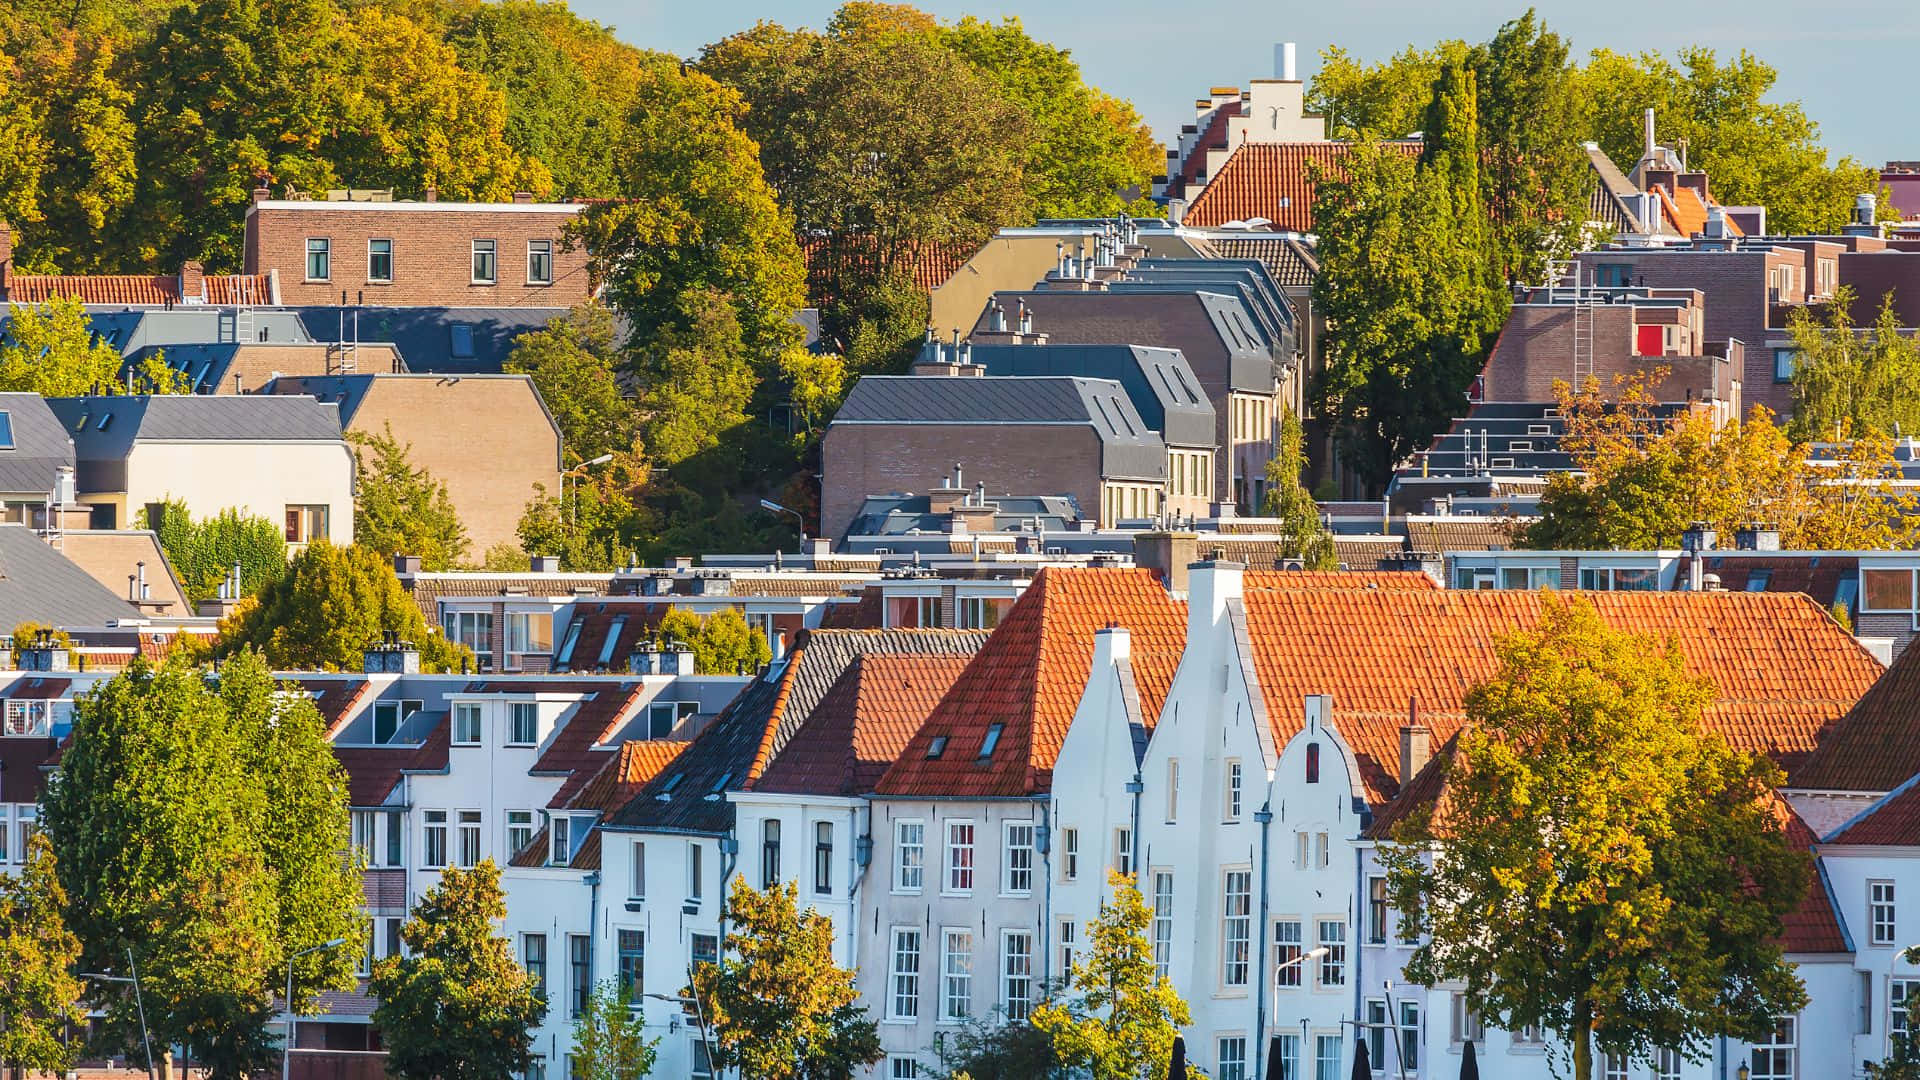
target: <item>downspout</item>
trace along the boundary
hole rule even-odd
[[[1265,1028],[1266,1014],[1266,997],[1265,960],[1268,954],[1269,916],[1269,837],[1273,816],[1270,797],[1253,816],[1260,827],[1260,892],[1258,932],[1252,936],[1255,956],[1254,971],[1257,982],[1256,999],[1252,1077],[1264,1077],[1263,1062],[1267,1041]],[[1273,779],[1269,775],[1269,791]]]
[[[1124,786],[1131,798],[1131,821],[1127,872],[1133,875],[1136,889],[1140,887],[1138,869],[1142,852],[1143,841],[1141,835],[1141,801],[1144,788],[1143,777],[1137,766],[1135,776]]]
[[[1355,880],[1349,917],[1348,949],[1353,969],[1353,1016],[1357,1030],[1362,1017],[1362,999],[1364,983],[1364,972],[1363,967],[1365,952],[1360,943],[1358,908],[1360,900],[1364,895],[1363,851],[1358,843],[1353,848],[1355,855]]]
[[[737,864],[738,842],[734,830],[730,829],[718,837],[716,845],[720,856],[720,866],[721,872],[717,888],[716,900],[719,916],[717,923],[717,954],[724,957],[727,935],[727,908],[726,904],[727,884]]]
[[[866,868],[861,862],[859,853],[861,834],[857,828],[861,806],[857,803],[849,808],[848,849],[849,882],[848,889],[848,920],[847,968],[851,971],[858,972],[858,954],[857,947],[859,938],[858,903],[859,888],[863,881]]]
[[[589,947],[588,954],[588,987],[592,987],[594,983],[593,976],[594,962],[597,955],[597,927],[599,910],[598,903],[598,893],[601,882],[601,873],[597,870],[587,872],[582,881],[589,886],[590,900],[588,928]]]

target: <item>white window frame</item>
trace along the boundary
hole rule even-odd
[[[1035,1000],[1035,976],[1034,954],[1036,935],[1032,930],[1008,928],[1001,931],[1001,1003],[1005,1017],[1010,1022],[1021,1022],[1028,1018]],[[1016,942],[1024,942],[1024,949],[1016,950]]]
[[[456,702],[453,706],[453,714],[452,745],[460,747],[476,747],[482,745],[484,725],[483,708],[478,702]]]
[[[1244,768],[1239,758],[1228,758],[1223,765],[1223,821],[1230,823],[1240,822],[1243,813],[1244,791]]]
[[[534,810],[528,809],[510,809],[503,812],[504,832],[504,840],[508,859],[530,843],[536,831]]]
[[[971,895],[976,884],[977,860],[977,825],[972,819],[948,819],[944,824],[942,895],[955,896]],[[958,838],[964,832],[964,841]]]
[[[367,239],[367,265],[366,281],[371,284],[391,284],[394,278],[394,257],[393,240],[387,236]],[[387,265],[387,270],[385,276],[376,276],[374,259],[376,254],[374,248],[375,244],[386,244],[386,249],[384,253]]]
[[[496,285],[498,281],[498,240],[485,238],[474,238],[471,243],[470,284],[477,285]],[[480,272],[481,268],[481,257],[484,252],[486,259],[487,275],[483,277]]]
[[[1164,820],[1168,825],[1177,823],[1179,777],[1180,763],[1178,757],[1169,757],[1167,761],[1166,776],[1166,789]]]
[[[1223,868],[1222,873],[1219,969],[1217,984],[1222,991],[1244,993],[1251,983],[1253,940],[1253,888],[1251,866],[1242,865]]]
[[[1467,1041],[1472,1041],[1484,1048],[1485,1028],[1484,1020],[1477,1011],[1469,1008],[1465,994],[1455,992],[1450,995],[1450,1046],[1457,1047]]]
[[[630,846],[629,898],[642,901],[646,895],[646,842],[641,840],[632,840]]]
[[[1155,868],[1151,873],[1152,890],[1147,899],[1151,907],[1150,939],[1155,965],[1157,978],[1166,978],[1170,975],[1174,912],[1174,873],[1169,868]]]
[[[1024,897],[1032,895],[1036,856],[1037,823],[1030,821],[1009,820],[1003,822],[1002,897]],[[1016,839],[1018,833],[1026,834],[1023,842]]]
[[[1894,946],[1897,941],[1897,912],[1895,883],[1889,879],[1874,879],[1867,882],[1868,905],[1868,921],[1870,932],[1870,944],[1874,946]]]
[[[1133,860],[1132,830],[1126,826],[1120,826],[1113,831],[1113,869],[1121,873],[1131,873]]]
[[[946,1024],[962,1024],[972,1017],[974,934],[969,927],[943,927],[941,931],[942,953],[940,1006],[936,1022]],[[964,949],[958,951],[955,947],[958,942],[964,942]]]
[[[1777,1017],[1776,1027],[1767,1041],[1752,1044],[1749,1052],[1750,1080],[1797,1080],[1799,1075],[1798,1038],[1799,1017],[1795,1015]]]
[[[1294,962],[1306,952],[1303,920],[1297,917],[1283,916],[1273,919],[1270,937],[1275,987],[1276,991],[1301,988],[1306,982],[1306,961]]]
[[[458,809],[454,819],[455,863],[463,868],[471,868],[487,857],[484,840],[484,813],[476,808]],[[470,840],[472,848],[472,858],[468,858],[468,846]]]
[[[306,237],[305,241],[303,269],[303,282],[331,282],[331,237]],[[315,266],[314,259],[317,253],[325,273],[316,277],[312,272]]]
[[[1346,923],[1343,917],[1323,915],[1315,918],[1316,935],[1315,940],[1316,947],[1326,947],[1330,951],[1320,957],[1316,972],[1315,989],[1327,991],[1342,990],[1347,986],[1347,947]]]
[[[507,704],[507,737],[504,741],[507,747],[530,747],[537,746],[539,741],[539,708],[536,702],[513,701]],[[522,738],[519,723],[522,716],[530,718],[528,737]]]
[[[926,869],[926,823],[924,819],[897,819],[894,823],[894,853],[895,857],[893,893],[903,895],[918,895],[923,892]],[[908,830],[917,830],[917,837],[911,843],[907,839]],[[909,851],[913,857],[909,859]]]
[[[1079,858],[1079,831],[1077,827],[1062,827],[1061,832],[1062,862],[1062,882],[1072,882],[1078,880]]]
[[[918,927],[894,926],[890,928],[889,975],[886,1017],[889,1021],[912,1022],[918,1020],[924,951],[924,934]]]
[[[1215,1080],[1249,1080],[1247,1070],[1249,1066],[1248,1052],[1249,1040],[1243,1032],[1216,1034],[1216,1068],[1214,1074]]]
[[[422,866],[429,869],[440,869],[449,865],[450,847],[449,822],[448,811],[441,809],[423,810]],[[439,851],[436,860],[436,846]]]
[[[1386,877],[1382,875],[1370,875],[1367,879],[1367,919],[1365,943],[1369,945],[1384,945],[1388,939],[1389,897]]]
[[[551,239],[528,239],[527,243],[526,284],[530,286],[548,286],[554,283],[554,266],[555,244]],[[544,274],[536,274],[536,259],[537,255],[545,255],[546,269]]]
[[[549,863],[554,866],[568,866],[573,851],[571,833],[571,818],[565,815],[555,815],[549,818]]]

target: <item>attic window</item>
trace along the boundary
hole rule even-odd
[[[664,798],[671,795],[677,788],[685,777],[683,772],[676,772],[668,777],[661,787],[660,796]]]
[[[450,353],[453,358],[470,359],[475,356],[473,333],[473,325],[465,323],[450,324]]]
[[[95,430],[100,431],[106,431],[112,419],[112,412],[102,413],[102,415],[95,425]]]
[[[11,449],[15,448],[10,412],[0,410],[0,449]]]
[[[978,756],[979,760],[984,761],[990,758],[997,746],[1005,725],[1001,723],[993,723],[989,727],[981,745]]]
[[[932,736],[926,754],[926,758],[931,760],[940,758],[944,752],[949,738],[946,734]]]
[[[720,775],[714,782],[710,788],[710,794],[717,794],[723,792],[733,776],[730,771]]]
[[[82,411],[73,425],[72,430],[76,432],[84,431],[87,425],[90,415],[89,413]]]

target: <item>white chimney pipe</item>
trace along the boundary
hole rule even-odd
[[[1276,67],[1276,78],[1285,81],[1298,81],[1297,69],[1296,43],[1286,42],[1275,47]]]
[[[1655,115],[1655,110],[1650,107],[1644,110],[1643,121],[1644,159],[1651,163],[1654,159],[1656,150]]]

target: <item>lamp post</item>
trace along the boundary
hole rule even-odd
[[[759,507],[775,514],[788,514],[794,517],[799,528],[800,542],[798,552],[804,555],[807,537],[804,517],[797,511],[767,499],[759,499]]]
[[[283,1049],[282,1080],[289,1080],[291,1057],[294,1048],[297,1019],[292,998],[294,961],[303,956],[345,945],[347,938],[341,937],[289,954],[285,1004],[287,1015],[286,1043]]]
[[[150,1037],[145,1016],[143,998],[137,967],[131,947],[126,950],[132,977],[115,976],[110,973],[81,973],[82,978],[106,982],[129,983],[133,986],[136,999],[136,1006],[141,1028],[148,1080],[153,1080],[153,1066]]]
[[[1327,955],[1333,950],[1327,946],[1318,946],[1282,963],[1276,964],[1274,969],[1276,996],[1274,1013],[1276,1022],[1279,1005],[1277,994],[1279,973],[1291,968],[1300,967]],[[1301,1052],[1304,1056],[1309,1053],[1306,1043],[1306,1033],[1307,1023],[1304,1018],[1301,1022],[1302,1031],[1301,1042]],[[1272,1052],[1272,1038],[1264,1032],[1259,1032],[1257,1038],[1268,1044],[1261,1049],[1266,1052]]]
[[[570,479],[575,481],[584,476],[587,469],[610,462],[613,458],[613,453],[606,453],[586,461],[562,474],[563,484]],[[577,482],[574,486],[576,496],[568,503],[570,525],[577,520]],[[563,488],[563,500],[567,493]]]
[[[713,1070],[714,1049],[710,1040],[710,1034],[698,996],[698,991],[689,980],[689,987],[693,992],[692,996],[685,997],[646,992],[643,997],[683,1006],[690,1004],[694,1007],[697,1024],[700,1030],[700,1043],[707,1050],[709,1072]]]

